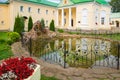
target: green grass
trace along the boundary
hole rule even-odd
[[[41,80],[59,80],[54,77],[47,77],[43,75],[41,75]]]
[[[83,34],[82,32],[82,34],[78,32],[67,32],[70,34],[76,34],[86,37],[84,36],[89,37],[87,36],[99,37],[108,38],[114,40],[120,40],[120,33],[110,34],[91,34],[93,33],[89,34]]]
[[[0,32],[0,60],[8,58],[14,55],[12,54],[14,53],[12,53],[10,45],[8,45],[6,41],[8,40],[7,32]]]

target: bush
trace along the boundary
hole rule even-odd
[[[19,16],[18,14],[17,17],[15,19],[14,28],[14,32],[18,32],[20,35],[22,31],[23,33],[24,29],[24,18]]]
[[[58,29],[59,34],[60,33],[63,33],[65,31],[62,29]]]
[[[28,23],[28,31],[30,31],[32,29],[33,25],[32,17],[30,15]]]
[[[20,37],[19,33],[15,32],[9,32],[8,35],[9,38],[8,43],[13,41],[14,42],[18,41],[20,38]],[[10,40],[11,40],[11,41],[10,42]]]
[[[54,20],[52,20],[50,24],[50,29],[51,31],[55,31],[55,29]]]
[[[41,23],[42,31],[45,27],[44,19],[40,19],[42,20],[40,21]]]
[[[9,39],[8,41],[7,39],[7,44],[9,44],[10,45],[14,43],[13,41]]]

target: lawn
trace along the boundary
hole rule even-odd
[[[8,40],[7,32],[0,32],[0,60],[8,58],[12,56],[13,56],[13,54],[11,50],[11,46],[7,44],[7,38]]]

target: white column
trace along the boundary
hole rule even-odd
[[[62,24],[62,28],[64,25],[64,9],[62,9],[62,16],[61,20]]]
[[[56,22],[57,27],[59,23],[58,17],[59,13],[59,10],[57,10],[56,15],[56,19],[57,21]]]
[[[69,8],[69,27],[71,27],[71,16],[72,16],[71,12],[71,8]]]

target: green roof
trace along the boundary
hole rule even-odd
[[[34,3],[46,5],[50,6],[57,7],[58,3],[51,2],[46,0],[21,0],[24,1],[30,2]]]
[[[111,13],[110,17],[113,18],[120,18],[120,12],[116,13]]]
[[[104,0],[71,0],[72,2],[76,4],[81,3],[90,2],[94,2],[95,1],[100,4],[107,5],[109,5],[107,4],[109,3]]]
[[[54,7],[57,7],[59,3],[57,3],[51,2],[47,0],[20,0],[23,1],[30,2],[34,3],[41,4]],[[74,3],[72,4],[76,4],[88,2],[94,2],[95,1],[100,4],[107,5],[109,5],[107,4],[109,3],[104,0],[70,0]],[[0,2],[0,4],[8,4],[9,3],[8,0],[4,1],[6,2]]]

